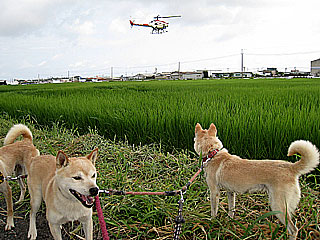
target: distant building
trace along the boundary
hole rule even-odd
[[[295,69],[293,70],[291,70],[289,77],[306,77],[310,76],[310,72],[306,72]]]
[[[155,78],[155,79],[160,80],[165,80],[170,79],[171,75],[171,72],[164,72],[162,73],[156,73]]]
[[[211,74],[211,78],[230,78],[232,75],[232,73],[228,72],[212,72]]]
[[[252,72],[235,72],[231,73],[233,78],[252,78],[254,76]]]
[[[278,71],[277,68],[267,68],[266,70],[262,70],[263,75],[265,76],[272,77],[276,77],[278,75]]]
[[[188,72],[181,72],[175,71],[171,73],[171,79],[176,79],[191,80],[202,79],[204,76],[202,71]]]
[[[171,71],[171,75],[170,78],[173,79],[181,79],[182,77],[182,72],[176,71],[172,72]]]
[[[52,81],[52,83],[59,84],[57,83],[62,83],[60,78],[53,78]]]
[[[19,82],[15,80],[13,81],[8,81],[7,84],[10,85],[18,85],[19,83]]]
[[[201,71],[197,72],[182,72],[182,79],[187,80],[191,80],[202,79],[203,77],[203,72],[199,72]]]
[[[144,74],[138,73],[140,74],[135,74],[137,75],[133,76],[133,80],[142,80],[146,79],[146,76]]]
[[[211,78],[250,78],[254,77],[254,74],[251,72],[214,72],[211,74]]]
[[[311,75],[316,76],[320,76],[320,57],[319,59],[311,61]]]

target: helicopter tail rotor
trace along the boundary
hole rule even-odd
[[[131,27],[132,28],[134,24],[134,20],[129,20]]]

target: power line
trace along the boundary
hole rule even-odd
[[[231,57],[238,56],[238,54],[230,54],[232,55],[227,55],[218,57],[208,58],[195,60],[185,61],[181,61],[181,63],[191,63],[205,61],[215,60],[220,59],[227,58]]]
[[[320,53],[320,50],[318,50],[316,51],[301,52],[289,53],[246,53],[246,55],[265,56],[281,56],[298,55],[311,54],[316,53]]]
[[[113,68],[122,68],[129,69],[146,68],[150,68],[157,67],[168,66],[175,65],[178,63],[176,62],[171,62],[173,63],[161,64],[146,65],[138,66],[130,66],[126,67],[120,66],[116,66]],[[194,60],[180,61],[180,63],[192,63],[206,61],[221,59],[226,58],[237,56],[239,54],[230,54],[232,55],[227,55],[223,56],[208,58],[198,59]]]

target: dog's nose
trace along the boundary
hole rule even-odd
[[[90,187],[89,192],[91,196],[95,196],[98,195],[99,189],[98,187],[93,187],[95,188],[91,188]]]

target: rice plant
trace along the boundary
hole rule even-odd
[[[292,141],[299,139],[309,140],[319,146],[320,132],[319,110],[320,98],[320,79],[260,79],[256,80],[230,79],[228,80],[166,81],[90,83],[55,84],[27,86],[0,86],[0,111],[18,119],[28,118],[42,126],[50,126],[54,123],[63,123],[66,127],[76,129],[81,133],[87,133],[91,129],[97,130],[99,134],[111,139],[127,140],[130,144],[138,144],[161,143],[164,148],[170,151],[174,149],[193,149],[194,126],[199,121],[203,127],[208,127],[212,121],[216,124],[219,136],[227,149],[231,152],[247,158],[269,158],[282,159],[286,154],[287,148]]]

